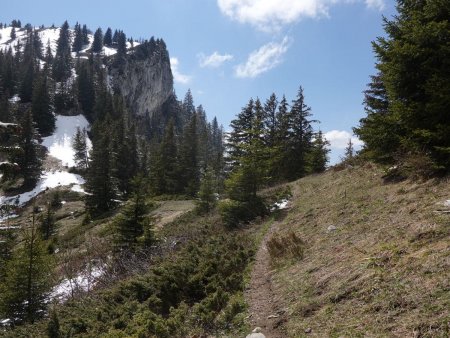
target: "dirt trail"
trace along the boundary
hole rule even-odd
[[[284,325],[287,320],[287,314],[281,299],[277,294],[276,290],[276,286],[272,278],[272,269],[270,263],[270,256],[266,246],[269,239],[276,231],[280,223],[275,221],[267,232],[255,257],[255,261],[251,275],[251,281],[245,293],[246,299],[249,305],[250,321],[252,328],[260,327],[263,334],[268,338],[281,338],[286,336]]]

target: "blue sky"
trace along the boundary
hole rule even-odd
[[[196,104],[202,104],[210,118],[216,115],[226,130],[230,122],[251,97],[265,100],[274,91],[280,98],[283,93],[290,101],[294,98],[300,85],[304,86],[306,102],[311,107],[315,118],[322,122],[315,127],[325,132],[332,144],[332,162],[337,160],[350,136],[351,130],[364,115],[362,103],[365,86],[374,71],[375,59],[372,52],[371,41],[383,34],[382,15],[390,17],[395,13],[394,2],[390,0],[161,0],[93,1],[80,0],[67,2],[52,0],[22,1],[8,1],[2,5],[1,21],[9,23],[13,19],[19,19],[24,23],[30,22],[34,25],[60,25],[66,18],[72,27],[77,21],[94,30],[98,27],[123,29],[128,37],[138,38],[161,37],[166,41],[172,61],[172,67],[175,77],[175,88],[179,98],[183,98],[187,89],[191,88]]]

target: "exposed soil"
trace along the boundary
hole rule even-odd
[[[249,285],[245,293],[245,297],[249,306],[249,310],[250,316],[249,321],[252,325],[252,329],[256,327],[260,327],[263,334],[268,338],[277,338],[286,337],[286,333],[284,329],[284,325],[287,320],[287,313],[280,296],[277,292],[277,286],[273,279],[273,273],[270,260],[270,256],[267,247],[267,242],[278,229],[279,222],[274,222],[266,234],[256,255]]]

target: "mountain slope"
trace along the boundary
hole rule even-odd
[[[347,169],[339,172],[331,170],[322,175],[306,177],[292,184],[294,196],[289,214],[278,226],[278,231],[267,240],[275,270],[271,278],[276,295],[284,300],[287,313],[286,329],[289,337],[314,336],[350,336],[443,337],[449,335],[450,305],[450,206],[450,183],[448,179],[422,182],[406,181],[398,183],[384,184],[382,178],[383,172],[375,166],[368,164],[360,168]],[[299,237],[302,248],[297,255],[293,255],[292,233]],[[281,249],[275,244],[283,243]]]

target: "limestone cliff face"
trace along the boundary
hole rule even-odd
[[[108,68],[110,86],[115,90],[119,90],[123,96],[130,112],[137,117],[151,117],[154,113],[159,111],[165,102],[166,102],[173,96],[173,76],[171,70],[169,56],[165,45],[162,40],[150,41],[138,46],[119,62],[112,63]]]

